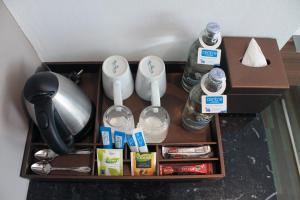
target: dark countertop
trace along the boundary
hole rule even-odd
[[[74,200],[95,199],[137,199],[141,200],[148,199],[204,199],[215,200],[264,199],[276,199],[276,193],[273,178],[265,132],[261,116],[259,115],[225,115],[221,117],[222,138],[224,147],[225,167],[226,177],[220,180],[182,181],[169,181],[165,182],[157,181],[143,181],[136,182],[132,181],[98,182],[53,182],[31,181],[29,186],[27,200],[66,200],[70,199]]]

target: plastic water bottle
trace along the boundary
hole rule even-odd
[[[182,121],[183,127],[187,129],[192,131],[201,129],[208,125],[212,119],[214,115],[213,113],[202,113],[202,104],[201,100],[202,95],[208,95],[203,91],[208,91],[216,95],[220,95],[224,92],[225,88],[224,87],[224,83],[226,86],[226,77],[224,71],[220,68],[213,68],[208,74],[203,76],[204,80],[199,83],[193,87],[189,94],[186,104],[182,113]]]
[[[185,67],[182,79],[182,85],[184,89],[188,92],[190,91],[193,86],[200,82],[202,75],[209,72],[213,67],[213,65],[197,64],[198,58],[198,50],[200,47],[204,48],[204,45],[215,49],[219,47],[219,45],[221,42],[221,35],[220,31],[221,29],[219,25],[219,24],[212,22],[207,24],[206,28],[200,36],[192,45],[189,52],[187,63]]]

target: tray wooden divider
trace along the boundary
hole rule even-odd
[[[30,165],[36,161],[33,155],[37,150],[49,147],[43,141],[40,136],[37,127],[30,120],[29,127],[20,175],[25,178],[31,179],[50,180],[58,180],[62,181],[69,180],[150,180],[176,180],[199,179],[217,179],[225,176],[225,170],[219,116],[216,114],[210,125],[200,131],[194,132],[189,132],[182,128],[181,123],[181,112],[188,96],[181,86],[181,80],[182,70],[184,63],[178,62],[166,62],[167,80],[168,81],[166,94],[162,97],[161,102],[162,106],[168,111],[171,118],[171,123],[166,140],[159,144],[147,144],[150,151],[157,152],[156,175],[152,176],[131,176],[130,148],[126,145],[124,150],[123,159],[124,176],[97,176],[97,162],[96,149],[101,147],[101,139],[99,135],[99,127],[102,123],[102,116],[106,109],[113,104],[113,101],[107,98],[103,92],[101,76],[101,62],[73,62],[71,63],[45,63],[55,72],[64,74],[84,69],[80,86],[85,93],[91,98],[94,103],[96,108],[94,128],[83,141],[74,144],[76,149],[88,148],[93,151],[91,155],[61,155],[51,162],[51,165],[59,167],[90,166],[92,170],[90,174],[83,174],[75,172],[54,172],[48,175],[38,175],[33,173],[30,169]],[[215,155],[211,158],[187,159],[164,159],[161,153],[163,146],[198,146],[200,145],[210,145]],[[159,176],[159,166],[162,164],[173,164],[184,163],[197,164],[207,162],[212,162],[214,167],[214,173],[210,175],[189,175]],[[140,112],[151,103],[141,100],[135,92],[131,97],[124,101],[124,105],[130,108],[134,115],[135,123],[137,123]],[[134,76],[138,66],[138,62],[130,62],[132,72]]]

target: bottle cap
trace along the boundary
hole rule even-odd
[[[209,73],[209,77],[213,80],[217,82],[225,82],[226,80],[226,76],[224,71],[220,68],[213,68]]]
[[[223,70],[219,68],[214,68],[208,73],[204,74],[201,80],[200,85],[203,92],[207,95],[222,95],[224,92],[226,88],[226,79],[225,74]],[[214,92],[209,91],[206,87],[206,85],[205,83],[207,79],[211,79],[218,82],[222,81],[221,87],[218,91]]]
[[[205,29],[200,36],[199,39],[200,44],[203,48],[216,49],[219,47],[222,41],[221,33],[220,31],[221,29],[219,24],[214,22],[209,22],[211,23],[208,23]],[[203,41],[203,37],[206,37],[214,43],[213,45],[209,45],[207,44]]]
[[[220,33],[221,29],[219,24],[215,22],[211,22],[207,24],[206,29],[209,33],[216,34]]]

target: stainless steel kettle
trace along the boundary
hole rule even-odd
[[[81,90],[78,86],[69,79],[57,73],[48,71],[44,72],[38,72],[31,76],[27,81],[24,87],[23,96],[26,108],[29,114],[39,129],[40,133],[42,137],[52,150],[59,154],[69,153],[69,152],[73,151],[73,145],[74,141],[79,140],[87,133],[92,126],[93,112],[93,106],[90,100]]]

